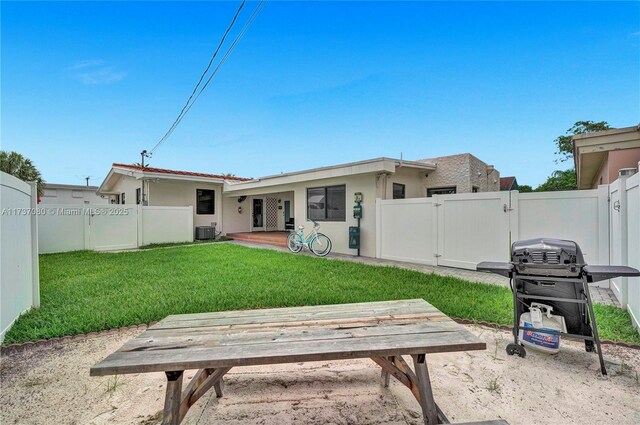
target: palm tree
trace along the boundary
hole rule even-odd
[[[16,152],[15,151],[9,152],[2,150],[0,153],[0,170],[26,182],[37,181],[38,198],[44,193],[45,183],[40,173],[31,160]]]

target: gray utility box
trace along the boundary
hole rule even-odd
[[[210,226],[198,226],[196,227],[195,238],[197,240],[209,240],[214,239],[214,227]]]

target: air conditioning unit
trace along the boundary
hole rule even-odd
[[[214,239],[214,227],[210,226],[196,226],[196,230],[195,239],[198,240],[209,240]]]

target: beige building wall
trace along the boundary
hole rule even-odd
[[[292,209],[296,227],[301,225],[305,227],[305,235],[312,229],[313,224],[307,220],[307,189],[311,188],[345,184],[346,208],[345,221],[320,221],[320,232],[325,234],[333,241],[333,251],[346,254],[356,254],[355,250],[348,249],[348,227],[357,225],[357,220],[353,218],[354,194],[360,191],[363,195],[363,217],[361,221],[361,255],[375,258],[375,202],[377,195],[375,174],[360,175],[321,179],[308,182],[302,182],[275,186],[263,189],[257,188],[225,195],[223,203],[225,233],[242,232],[251,231],[251,198],[256,197],[270,197],[274,194],[291,194],[293,202]],[[240,204],[237,201],[239,195],[244,195],[248,198]],[[238,204],[244,209],[240,215],[237,211]]]
[[[396,173],[386,177],[386,185],[385,182],[385,178],[381,177],[377,179],[378,188],[384,188],[384,190],[378,192],[382,199],[393,199],[393,183],[405,184],[405,198],[412,198],[425,197],[426,195],[427,173],[432,173],[432,171],[421,170],[413,168],[406,168],[398,167]]]
[[[114,185],[111,192],[116,192],[120,197],[123,192],[125,195],[125,204],[136,204],[136,189],[141,188],[141,181],[136,179],[133,177],[125,175],[120,175],[117,177],[117,181]],[[115,195],[109,195],[109,203],[115,203]]]
[[[222,185],[220,184],[194,182],[188,181],[168,180],[160,179],[160,180],[145,181],[145,191],[146,197],[150,206],[192,206],[194,214],[194,226],[208,226],[213,222],[217,222],[219,227],[222,222]],[[136,190],[142,187],[142,181],[126,175],[121,175],[111,191],[120,194],[125,193],[125,204],[136,204]],[[196,201],[196,189],[213,189],[215,192],[215,214],[206,214],[208,215],[197,214]],[[115,198],[110,194],[111,199]]]
[[[431,188],[456,187],[456,193],[468,193],[473,192],[474,186],[478,192],[495,191],[499,191],[499,183],[500,177],[498,171],[494,169],[487,174],[487,164],[470,154],[467,153],[463,154],[421,160],[427,162],[434,162],[437,166],[436,170],[428,173],[428,177],[425,180],[426,188]]]
[[[222,223],[222,218],[224,213],[222,209],[222,184],[169,180],[160,180],[158,181],[149,181],[148,186],[148,204],[154,206],[192,206],[194,214],[194,226],[209,226],[212,222],[216,222],[218,231]],[[215,191],[214,214],[197,214],[196,199],[196,189],[209,189]]]

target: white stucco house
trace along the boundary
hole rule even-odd
[[[499,171],[470,154],[461,154],[452,156],[412,161],[384,157],[250,179],[221,175],[180,171],[115,163],[97,191],[98,195],[108,197],[110,203],[141,204],[156,206],[193,206],[194,226],[216,224],[217,229],[226,234],[248,232],[287,231],[312,219],[321,223],[322,232],[332,239],[334,252],[354,254],[348,247],[348,228],[356,223],[352,213],[355,193],[361,193],[363,214],[361,221],[361,255],[375,257],[376,236],[375,198],[387,199],[428,197],[437,194],[498,191],[500,179]]]

